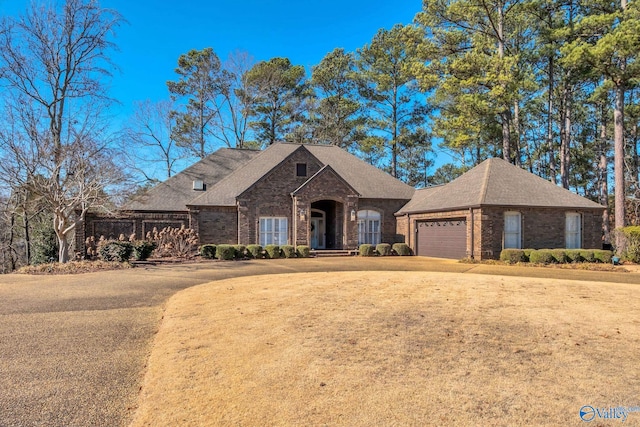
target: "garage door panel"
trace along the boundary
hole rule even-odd
[[[435,221],[423,221],[417,222],[417,255],[435,257],[460,259],[466,257],[466,219],[443,219]]]

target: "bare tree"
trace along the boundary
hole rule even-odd
[[[176,144],[174,136],[175,117],[172,113],[173,105],[171,101],[165,100],[154,103],[149,100],[135,103],[135,110],[128,124],[125,129],[122,141],[124,145],[122,152],[124,153],[133,169],[140,173],[146,181],[153,182],[171,177],[175,171],[176,162],[185,156],[184,150]],[[161,170],[160,176],[153,175],[159,166]]]
[[[107,129],[101,120],[109,101],[106,92],[106,84],[112,65],[107,54],[114,45],[110,40],[122,19],[116,11],[101,8],[98,2],[93,0],[67,0],[61,7],[33,5],[19,18],[5,17],[0,20],[0,82],[7,90],[8,108],[14,121],[9,125],[20,138],[9,143],[5,140],[1,148],[4,156],[15,165],[16,179],[40,196],[52,215],[54,228],[59,244],[59,262],[66,262],[69,258],[70,238],[89,208],[104,204],[108,199],[106,192],[122,178],[112,161],[113,155],[109,151],[109,142],[103,139]]]

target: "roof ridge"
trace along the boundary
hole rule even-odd
[[[482,204],[485,201],[488,188],[490,174],[491,168],[491,160],[495,159],[493,158],[489,158],[491,159],[487,159],[485,163],[486,163],[483,180],[480,193],[479,196],[478,204]]]

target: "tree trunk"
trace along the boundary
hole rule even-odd
[[[549,174],[551,182],[557,185],[557,174],[555,156],[555,152],[553,134],[553,102],[554,80],[554,59],[552,54],[549,58],[548,70],[549,76],[547,108],[548,108],[547,125],[547,136],[546,136],[549,153]]]
[[[603,213],[603,243],[609,244],[611,243],[610,234],[610,216],[608,199],[609,197],[608,188],[607,141],[607,134],[606,130],[607,126],[607,116],[606,107],[602,104],[601,111],[600,138],[600,157],[598,167],[599,189],[599,203],[606,207]]]
[[[515,133],[515,149],[514,162],[518,167],[522,167],[521,150],[521,138],[520,117],[520,113],[519,104],[516,100],[514,103],[514,116],[513,120]]]
[[[572,97],[570,85],[566,83],[563,92],[563,110],[562,119],[563,121],[561,139],[560,161],[561,171],[561,181],[563,188],[568,189],[569,187],[570,152],[571,132]]]
[[[14,271],[16,268],[16,258],[14,255],[14,246],[13,248],[14,243],[15,233],[14,229],[15,225],[15,211],[11,213],[10,220],[10,233],[8,245],[8,248],[10,260],[10,271]]]
[[[62,236],[58,236],[59,251],[58,253],[59,259],[59,263],[65,263],[69,261],[69,245],[65,234]]]
[[[625,89],[623,84],[619,82],[616,86],[615,93],[614,124],[614,174],[615,196],[615,229],[624,227],[626,222],[625,213],[625,187],[624,164],[624,101]]]

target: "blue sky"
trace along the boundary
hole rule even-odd
[[[103,7],[116,9],[128,21],[119,30],[115,41],[120,50],[111,56],[119,69],[113,76],[111,95],[122,104],[115,111],[122,119],[129,114],[134,101],[150,100],[155,101],[168,98],[166,81],[176,79],[174,71],[179,56],[191,49],[213,48],[223,61],[234,50],[246,51],[258,61],[278,57],[288,57],[293,64],[304,65],[307,69],[316,64],[329,52],[338,47],[351,51],[369,42],[378,29],[391,27],[397,23],[410,23],[421,7],[421,0],[326,0],[322,1],[198,0],[169,1],[155,0],[100,0]],[[0,14],[17,14],[26,9],[31,0],[0,0]]]

